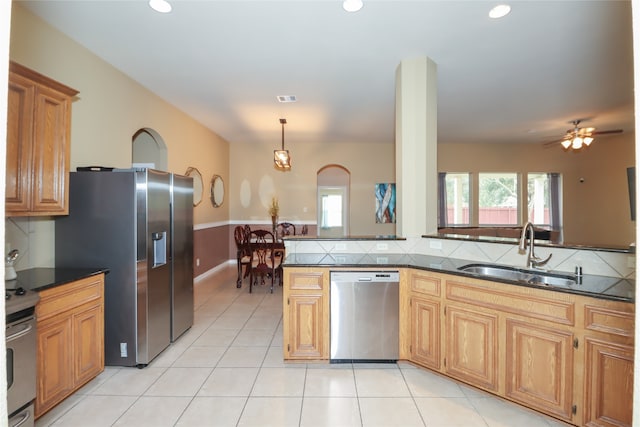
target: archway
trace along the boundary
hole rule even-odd
[[[133,135],[132,142],[132,166],[142,166],[164,171],[168,171],[168,156],[166,144],[163,139],[155,130],[148,128],[142,128]]]
[[[350,211],[349,204],[350,182],[350,174],[349,170],[340,165],[333,164],[322,167],[317,173],[317,220],[318,236],[329,237],[340,237],[349,235],[349,225]]]

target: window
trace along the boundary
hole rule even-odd
[[[520,193],[518,190],[518,174],[514,173],[478,173],[478,184],[479,188],[478,193],[478,219],[479,225],[517,225],[520,223],[519,218]]]
[[[560,230],[561,206],[560,202],[561,196],[560,192],[561,186],[560,175],[556,173],[529,173],[527,176],[527,214],[528,221],[540,226],[546,226],[554,230]]]
[[[321,227],[323,228],[342,227],[342,203],[343,199],[342,194],[322,194],[321,199],[322,220]]]
[[[441,209],[439,221],[439,226],[451,226],[470,225],[470,219],[469,203],[470,197],[470,173],[441,173],[439,176],[439,184],[445,191],[439,191],[441,197],[440,204]]]
[[[562,228],[562,182],[561,175],[557,173],[526,173],[526,187],[521,186],[519,173],[495,173],[439,172],[438,177],[438,228],[445,228],[451,226],[471,227],[486,226],[521,226],[527,221],[544,228],[557,232],[561,240]]]

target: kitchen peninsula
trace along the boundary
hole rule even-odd
[[[285,360],[329,361],[330,293],[331,271],[400,271],[399,358],[458,380],[480,389],[576,425],[627,425],[631,426],[634,338],[635,280],[623,277],[583,274],[580,284],[558,287],[491,278],[460,270],[462,266],[477,263],[478,259],[465,259],[425,254],[447,242],[428,239],[316,239],[308,238],[287,240],[287,256],[284,263],[283,318],[283,348]],[[501,254],[511,248],[502,247]]]

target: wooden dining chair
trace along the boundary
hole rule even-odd
[[[277,224],[276,229],[276,234],[278,238],[281,238],[285,236],[296,235],[296,228],[294,224],[287,222],[281,222]]]
[[[260,279],[260,284],[264,286],[266,277],[271,279],[271,285],[270,292],[273,293],[273,289],[276,273],[282,269],[280,267],[282,259],[281,255],[276,257],[277,243],[272,232],[265,230],[255,230],[250,232],[249,242],[249,246],[251,250],[251,263],[249,292],[252,293],[252,287],[257,284],[258,276]]]
[[[249,276],[251,265],[251,251],[249,246],[250,228],[247,226],[236,226],[234,230],[234,237],[237,249],[237,267],[238,271],[237,280],[237,288],[241,288],[243,278]]]

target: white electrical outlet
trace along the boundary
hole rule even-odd
[[[120,349],[121,357],[125,358],[128,357],[127,344],[128,343],[120,343]]]
[[[388,264],[388,257],[377,257],[376,259],[376,263],[379,264]]]
[[[196,265],[197,267],[200,266],[200,259],[198,258],[196,258]]]
[[[439,240],[435,240],[431,239],[433,240],[429,240],[429,246],[431,249],[435,249],[439,250],[442,249],[442,242]]]
[[[386,243],[377,243],[376,245],[376,249],[379,250],[388,250],[388,244]]]
[[[344,243],[337,243],[335,246],[335,250],[346,250],[346,244]]]

